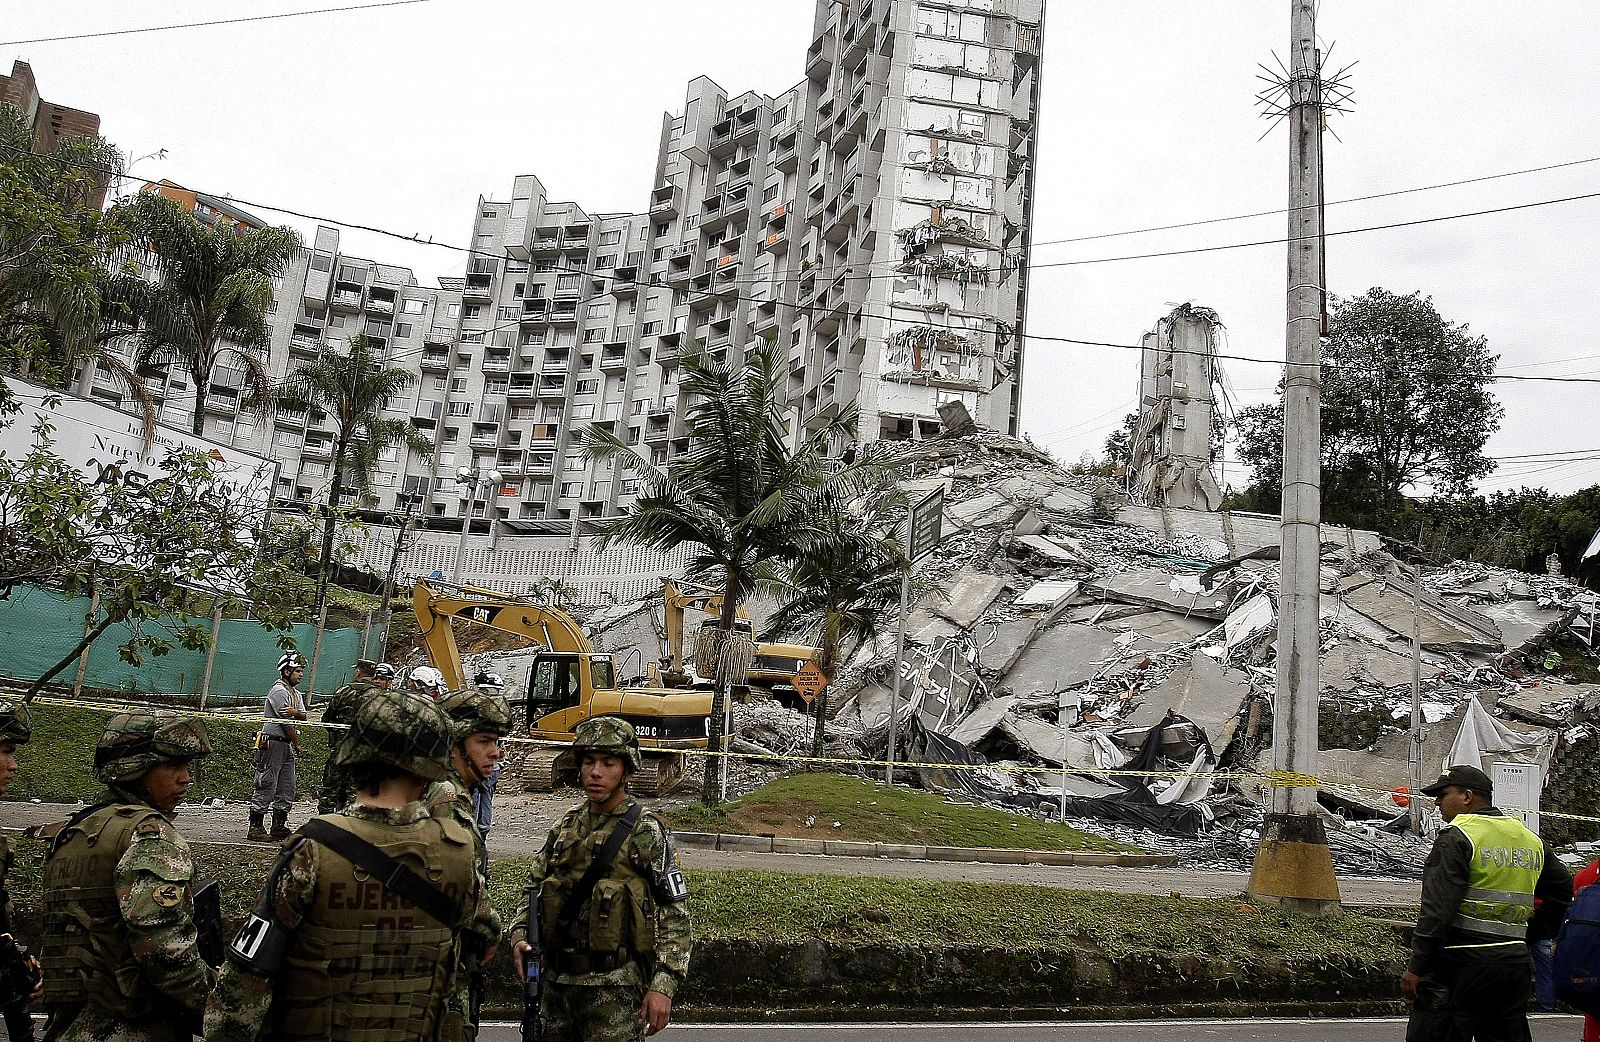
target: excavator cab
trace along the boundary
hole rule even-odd
[[[567,653],[542,652],[538,654],[529,671],[526,700],[528,720],[534,722],[552,713],[578,706],[584,701],[582,670],[583,659],[587,659],[593,688],[603,690],[615,688],[615,670],[613,658],[608,655],[587,655]]]

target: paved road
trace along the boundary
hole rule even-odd
[[[983,882],[1004,882],[1128,893],[1168,894],[1174,892],[1197,897],[1229,897],[1243,892],[1249,880],[1246,873],[1110,866],[1001,865],[977,863],[718,851],[683,849],[684,862],[690,868],[762,870],[798,873]],[[534,798],[518,801],[506,814],[499,814],[490,838],[491,857],[531,856],[550,825],[572,801]],[[216,807],[189,804],[180,809],[178,826],[192,842],[241,843],[247,814],[244,805],[231,803]],[[1339,884],[1345,901],[1356,904],[1417,904],[1421,885],[1415,881],[1342,876]],[[79,805],[20,802],[0,802],[0,825],[13,829],[62,820],[78,809]],[[314,807],[302,802],[290,814],[292,827],[314,814]]]
[[[1149,1042],[1153,1039],[1180,1039],[1184,1042],[1248,1042],[1255,1040],[1292,1042],[1398,1042],[1404,1037],[1405,1021],[1392,1018],[1367,1018],[1347,1020],[1195,1020],[1035,1023],[990,1023],[731,1025],[695,1024],[674,1025],[657,1037],[663,1042]],[[1575,1042],[1582,1034],[1582,1020],[1578,1017],[1543,1015],[1531,1018],[1533,1042]],[[517,1025],[489,1024],[478,1035],[483,1042],[518,1042],[520,1037]]]

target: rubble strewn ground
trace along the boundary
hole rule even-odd
[[[1192,866],[1242,867],[1252,858],[1265,795],[1261,783],[1180,777],[1214,772],[1261,775],[1269,770],[1277,571],[1274,518],[1131,507],[1102,478],[1066,472],[1034,446],[1002,435],[983,432],[895,446],[906,477],[920,488],[946,487],[945,539],[915,572],[901,685],[899,758],[957,764],[952,770],[916,770],[905,780],[1022,813],[1056,816],[1064,801],[1072,825],[1153,850],[1174,851]],[[1550,651],[1562,644],[1587,652],[1596,596],[1565,579],[1461,563],[1421,573],[1420,617],[1425,772],[1431,777],[1446,761],[1533,765],[1532,789],[1498,794],[1504,806],[1531,806],[1542,794],[1545,811],[1600,813],[1600,733],[1587,721],[1600,704],[1600,687],[1573,682]],[[1323,694],[1320,773],[1336,866],[1347,873],[1414,874],[1429,840],[1403,834],[1393,791],[1408,785],[1413,587],[1373,533],[1325,527],[1322,588]],[[893,620],[884,639],[859,651],[834,680],[826,752],[832,758],[881,760],[886,754],[894,659]],[[808,755],[812,718],[767,701],[738,708],[735,731],[747,752]],[[625,655],[631,643],[645,660],[656,654],[648,611],[624,605],[593,621],[598,644]],[[1544,818],[1544,834],[1558,842],[1600,837],[1594,825]],[[734,791],[752,787],[780,767],[744,762],[733,768]],[[1181,776],[1129,779],[1109,772],[1135,768]]]

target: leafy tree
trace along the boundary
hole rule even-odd
[[[776,631],[815,633],[819,652],[818,667],[832,682],[847,652],[878,638],[885,610],[898,601],[902,577],[908,567],[900,541],[885,533],[885,508],[902,497],[886,498],[862,515],[854,514],[844,505],[837,505],[817,524],[822,536],[782,570],[778,578],[781,599],[769,623]],[[823,755],[824,724],[828,717],[829,687],[823,687],[814,706],[817,716],[812,755],[819,758]]]
[[[1107,436],[1104,447],[1106,461],[1113,467],[1118,466],[1126,467],[1131,463],[1132,453],[1132,438],[1138,424],[1138,412],[1126,414],[1122,425]]]
[[[332,570],[337,516],[346,487],[359,494],[368,490],[374,469],[382,451],[401,444],[422,456],[431,455],[432,443],[411,420],[381,416],[388,401],[410,388],[416,376],[407,370],[385,366],[362,333],[350,338],[346,352],[324,346],[313,361],[298,364],[287,376],[284,385],[272,394],[273,404],[294,410],[321,409],[330,416],[334,429],[331,478],[324,515],[316,609],[320,616]]]
[[[65,139],[48,156],[33,153],[33,135],[27,121],[17,109],[0,104],[0,363],[9,371],[47,383],[60,384],[71,376],[72,354],[92,339],[100,327],[106,258],[127,239],[118,222],[102,212],[98,200],[122,169],[121,153],[98,136]]]
[[[1482,452],[1505,412],[1488,388],[1498,360],[1483,337],[1470,336],[1467,326],[1444,321],[1427,298],[1415,293],[1402,297],[1375,287],[1362,296],[1337,301],[1323,350],[1322,445],[1325,514],[1331,519],[1361,524],[1402,508],[1404,489],[1425,483],[1444,495],[1462,495],[1495,466]],[[1275,497],[1281,482],[1282,404],[1252,406],[1239,413],[1240,456],[1255,470],[1255,487]]]
[[[273,300],[273,277],[280,276],[303,245],[299,235],[290,228],[240,229],[219,219],[208,226],[162,195],[146,192],[114,209],[113,214],[128,225],[134,238],[154,253],[158,266],[137,305],[140,369],[177,364],[189,377],[195,389],[192,431],[203,435],[206,401],[217,366],[229,356],[237,360],[244,374],[245,387],[253,401],[265,401],[270,389],[264,355],[271,337],[266,313]]]
[[[179,646],[202,649],[209,639],[208,628],[183,614],[186,603],[197,591],[237,607],[245,605],[269,628],[287,628],[285,577],[275,562],[257,553],[263,512],[249,494],[217,472],[215,460],[205,454],[173,450],[147,475],[120,463],[103,466],[93,478],[52,451],[52,428],[40,420],[31,450],[17,459],[0,453],[0,596],[8,596],[22,582],[56,587],[69,596],[99,593],[99,613],[78,645],[34,683],[27,697],[31,698],[113,625],[125,624],[131,633],[118,652],[132,666]]]
[[[784,375],[770,345],[750,351],[742,367],[695,353],[682,358],[679,389],[690,446],[660,469],[613,432],[595,424],[587,431],[585,452],[591,460],[612,460],[639,475],[641,494],[630,513],[602,535],[602,547],[625,541],[665,552],[684,544],[697,549],[688,570],[721,574],[725,601],[718,627],[731,633],[739,605],[757,581],[770,577],[777,566],[798,560],[819,537],[820,503],[849,501],[859,491],[882,484],[883,468],[864,462],[835,466],[828,448],[854,439],[858,413],[850,407],[808,431],[794,445],[780,393]],[[721,747],[728,683],[720,670],[710,721],[710,748]],[[701,799],[710,806],[719,802],[716,758],[707,756]]]

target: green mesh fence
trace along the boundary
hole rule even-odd
[[[0,600],[0,647],[6,648],[0,674],[23,680],[36,679],[70,652],[82,637],[89,598],[68,599],[50,590],[19,586],[9,598]],[[199,694],[204,677],[206,654],[177,647],[164,656],[147,656],[143,665],[136,668],[119,659],[118,650],[129,634],[126,626],[113,625],[91,645],[85,677],[85,686],[126,691]],[[276,662],[281,654],[276,635],[253,621],[223,620],[210,684],[212,695],[263,695],[277,677]],[[324,633],[316,687],[326,693],[351,680],[361,644],[361,630],[328,628]],[[315,642],[315,625],[304,624],[293,627],[290,634],[308,661]],[[54,679],[58,683],[71,683],[76,669],[71,665]],[[209,628],[209,618],[193,620]]]

